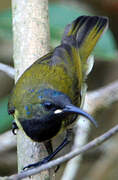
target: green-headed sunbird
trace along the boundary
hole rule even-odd
[[[28,68],[22,75],[17,82],[13,90],[9,101],[8,108],[8,112],[15,117],[15,123],[13,123],[13,131],[18,128],[24,131],[26,135],[34,141],[40,142],[44,142],[46,146],[50,144],[50,149],[51,149],[51,142],[52,138],[53,138],[64,130],[68,130],[70,126],[72,126],[77,118],[77,115],[81,115],[86,117],[96,125],[96,121],[88,114],[81,109],[84,97],[85,82],[89,69],[88,61],[90,61],[89,57],[94,47],[108,25],[108,17],[92,16],[80,16],[71,23],[66,26],[60,45],[52,51],[46,55],[39,59]],[[67,132],[67,136],[58,148],[53,152],[47,147],[47,151],[52,153],[41,161],[37,163],[27,166],[27,168],[45,163],[52,159],[69,141]]]

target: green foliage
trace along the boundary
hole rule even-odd
[[[59,44],[62,37],[65,26],[71,22],[76,18],[79,16],[84,14],[85,15],[90,15],[90,13],[86,12],[84,12],[81,10],[76,9],[65,5],[55,4],[50,4],[49,7],[49,15],[50,25],[51,39],[51,43],[56,46],[58,42],[58,44]]]
[[[49,7],[49,16],[50,24],[51,40],[51,44],[53,47],[57,46],[60,42],[65,26],[71,22],[76,18],[79,16],[84,15],[95,15],[82,8],[81,9],[64,5],[58,4],[50,4]],[[108,60],[117,58],[116,57],[116,43],[112,33],[110,30],[108,30],[101,39],[98,43],[94,51],[95,56],[100,58]],[[11,15],[11,11],[10,9],[0,13],[0,38],[3,39],[12,39],[12,24]]]
[[[109,60],[116,59],[117,55],[117,49],[115,40],[113,35],[111,31],[109,30],[105,33],[104,33],[103,37],[102,37],[95,48],[94,53],[96,56],[96,57],[101,58],[105,60]]]
[[[11,11],[9,8],[8,10],[1,12],[0,13],[0,39],[7,40],[8,40],[12,39],[12,22]]]
[[[7,130],[11,128],[11,124],[12,124],[13,117],[8,115],[7,105],[8,103],[8,99],[9,97],[8,96],[4,98],[0,101],[0,133],[2,133]]]
[[[71,22],[76,18],[79,16],[84,15],[95,15],[90,12],[86,11],[86,10],[73,7],[71,7],[64,5],[56,4],[53,4],[49,5],[49,13],[50,23],[51,39],[51,43],[53,47],[57,46],[60,42],[61,37],[62,37],[65,26]],[[109,60],[115,59],[117,54],[116,53],[117,48],[116,47],[116,43],[112,33],[110,30],[107,30],[107,31],[97,44],[93,54],[97,57],[102,59]]]

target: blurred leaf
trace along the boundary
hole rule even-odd
[[[1,12],[0,13],[0,38],[3,39],[7,40],[12,39],[12,26],[11,28],[12,24],[12,21],[11,10],[9,9]]]
[[[0,133],[2,133],[7,130],[11,128],[13,117],[9,115],[8,114],[7,107],[8,103],[8,99],[9,97],[8,96],[6,97],[1,100],[0,101]]]
[[[49,7],[49,12],[50,24],[51,30],[50,28],[51,34],[51,43],[53,46],[54,47],[58,45],[59,44],[62,37],[65,26],[71,22],[76,18],[79,16],[84,15],[96,15],[89,12],[87,10],[80,8],[82,9],[66,6],[67,5],[54,4],[50,4]],[[97,44],[95,49],[93,53],[96,57],[108,60],[116,59],[117,55],[117,49],[115,40],[111,31],[108,29],[104,34],[100,40]]]
[[[93,15],[92,13],[87,11],[87,10],[81,8],[68,6],[67,5],[57,4],[50,4],[49,7],[49,15],[50,23],[51,41],[52,47],[56,47],[59,44],[63,34],[65,26],[71,22],[76,18],[79,16],[84,15]],[[110,30],[106,30],[108,31],[106,32],[98,43],[94,51],[95,56],[104,59],[115,59],[116,57],[116,52],[117,48],[116,47],[116,43],[112,33]],[[5,39],[10,39],[12,38],[11,17],[11,11],[10,9],[0,13],[0,38]]]
[[[108,29],[107,32],[106,31],[100,40],[99,40],[95,48],[94,53],[98,58],[102,58],[106,60],[110,60],[118,58],[117,57],[117,49],[115,40],[113,35],[111,31]]]
[[[65,5],[57,4],[50,4],[49,7],[49,15],[50,25],[51,39],[51,43],[56,46],[58,42],[58,44],[59,44],[63,34],[65,26],[73,21],[73,20],[79,16],[84,14],[85,15],[90,15],[90,13],[85,11],[84,12],[81,10],[75,9],[74,7],[70,7]]]

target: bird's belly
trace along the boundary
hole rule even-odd
[[[21,127],[22,125],[23,129],[28,137],[30,137],[33,141],[42,142],[48,140],[52,138],[60,131],[61,125],[60,121],[45,122],[35,119],[31,119],[33,120],[25,120],[21,122]]]

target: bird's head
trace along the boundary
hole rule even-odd
[[[19,120],[23,129],[28,136],[35,141],[40,141],[38,142],[44,141],[50,139],[55,136],[59,132],[62,127],[64,123],[64,119],[66,121],[68,121],[69,117],[71,117],[77,115],[81,115],[87,118],[95,125],[96,125],[96,123],[94,119],[88,114],[78,107],[74,106],[68,96],[58,91],[57,91],[50,89],[43,89],[37,92],[38,96],[37,94],[38,103],[36,102],[28,104],[23,107],[25,113],[25,117],[21,118],[22,117],[18,117]]]

